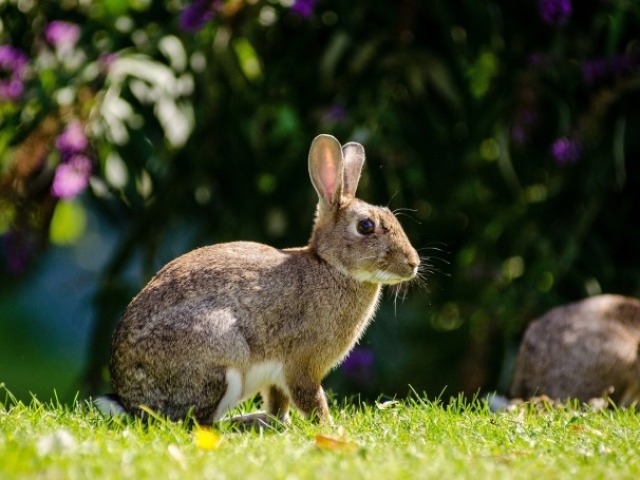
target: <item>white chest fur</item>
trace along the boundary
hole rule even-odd
[[[263,362],[252,365],[249,369],[244,372],[235,368],[229,368],[226,373],[227,389],[216,410],[216,420],[221,418],[237,405],[237,403],[273,385],[280,387],[283,391],[287,392],[286,384],[283,370],[283,366],[281,362]]]

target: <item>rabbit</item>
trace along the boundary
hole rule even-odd
[[[182,255],[162,268],[129,304],[113,334],[110,371],[114,397],[102,399],[106,410],[144,416],[142,405],[173,420],[182,420],[190,412],[199,424],[213,424],[221,419],[242,400],[260,392],[266,411],[257,418],[289,422],[289,405],[295,406],[305,417],[321,421],[331,421],[321,381],[330,370],[344,359],[368,326],[378,305],[382,286],[413,280],[418,273],[420,259],[395,216],[388,208],[373,206],[354,197],[366,155],[361,144],[353,142],[342,145],[331,135],[319,135],[312,141],[308,159],[310,178],[319,198],[312,232],[307,246],[280,250],[264,244],[240,241],[203,247]]]
[[[526,331],[518,353],[511,391],[511,397],[529,398],[533,396],[545,395],[553,399],[562,401],[573,399],[583,402],[606,397],[619,406],[632,406],[640,400],[640,364],[638,353],[640,342],[640,300],[618,295],[605,294],[592,297],[553,309],[530,324]]]

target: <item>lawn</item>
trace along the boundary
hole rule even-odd
[[[249,479],[253,478],[386,479],[417,478],[457,479],[538,478],[640,478],[640,419],[633,410],[579,408],[575,406],[524,406],[508,412],[493,414],[481,401],[467,402],[457,399],[450,402],[426,401],[417,396],[404,401],[368,404],[332,403],[333,426],[314,425],[295,415],[291,426],[252,432],[238,432],[225,425],[214,431],[156,419],[148,422],[105,419],[92,407],[82,400],[71,406],[33,401],[28,405],[14,400],[6,392],[0,399],[0,478],[76,479],[119,478]]]

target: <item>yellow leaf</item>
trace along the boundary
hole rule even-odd
[[[315,444],[318,449],[323,450],[336,451],[349,452],[353,452],[359,450],[359,446],[355,443],[332,437],[318,434],[315,438]]]
[[[218,432],[208,428],[196,427],[194,434],[194,441],[197,447],[203,450],[214,450],[218,448],[221,441],[222,437]]]

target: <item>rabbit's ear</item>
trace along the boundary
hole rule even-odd
[[[361,144],[354,142],[346,143],[342,148],[344,163],[343,194],[347,196],[354,197],[356,192],[362,169],[365,159],[365,153],[364,148]]]
[[[343,172],[344,168],[343,164],[342,151],[339,142],[332,136],[323,134],[318,136],[314,139],[310,148],[309,157],[309,171],[311,180],[318,194],[322,207],[330,209],[339,204],[340,198],[342,194],[343,184]]]

